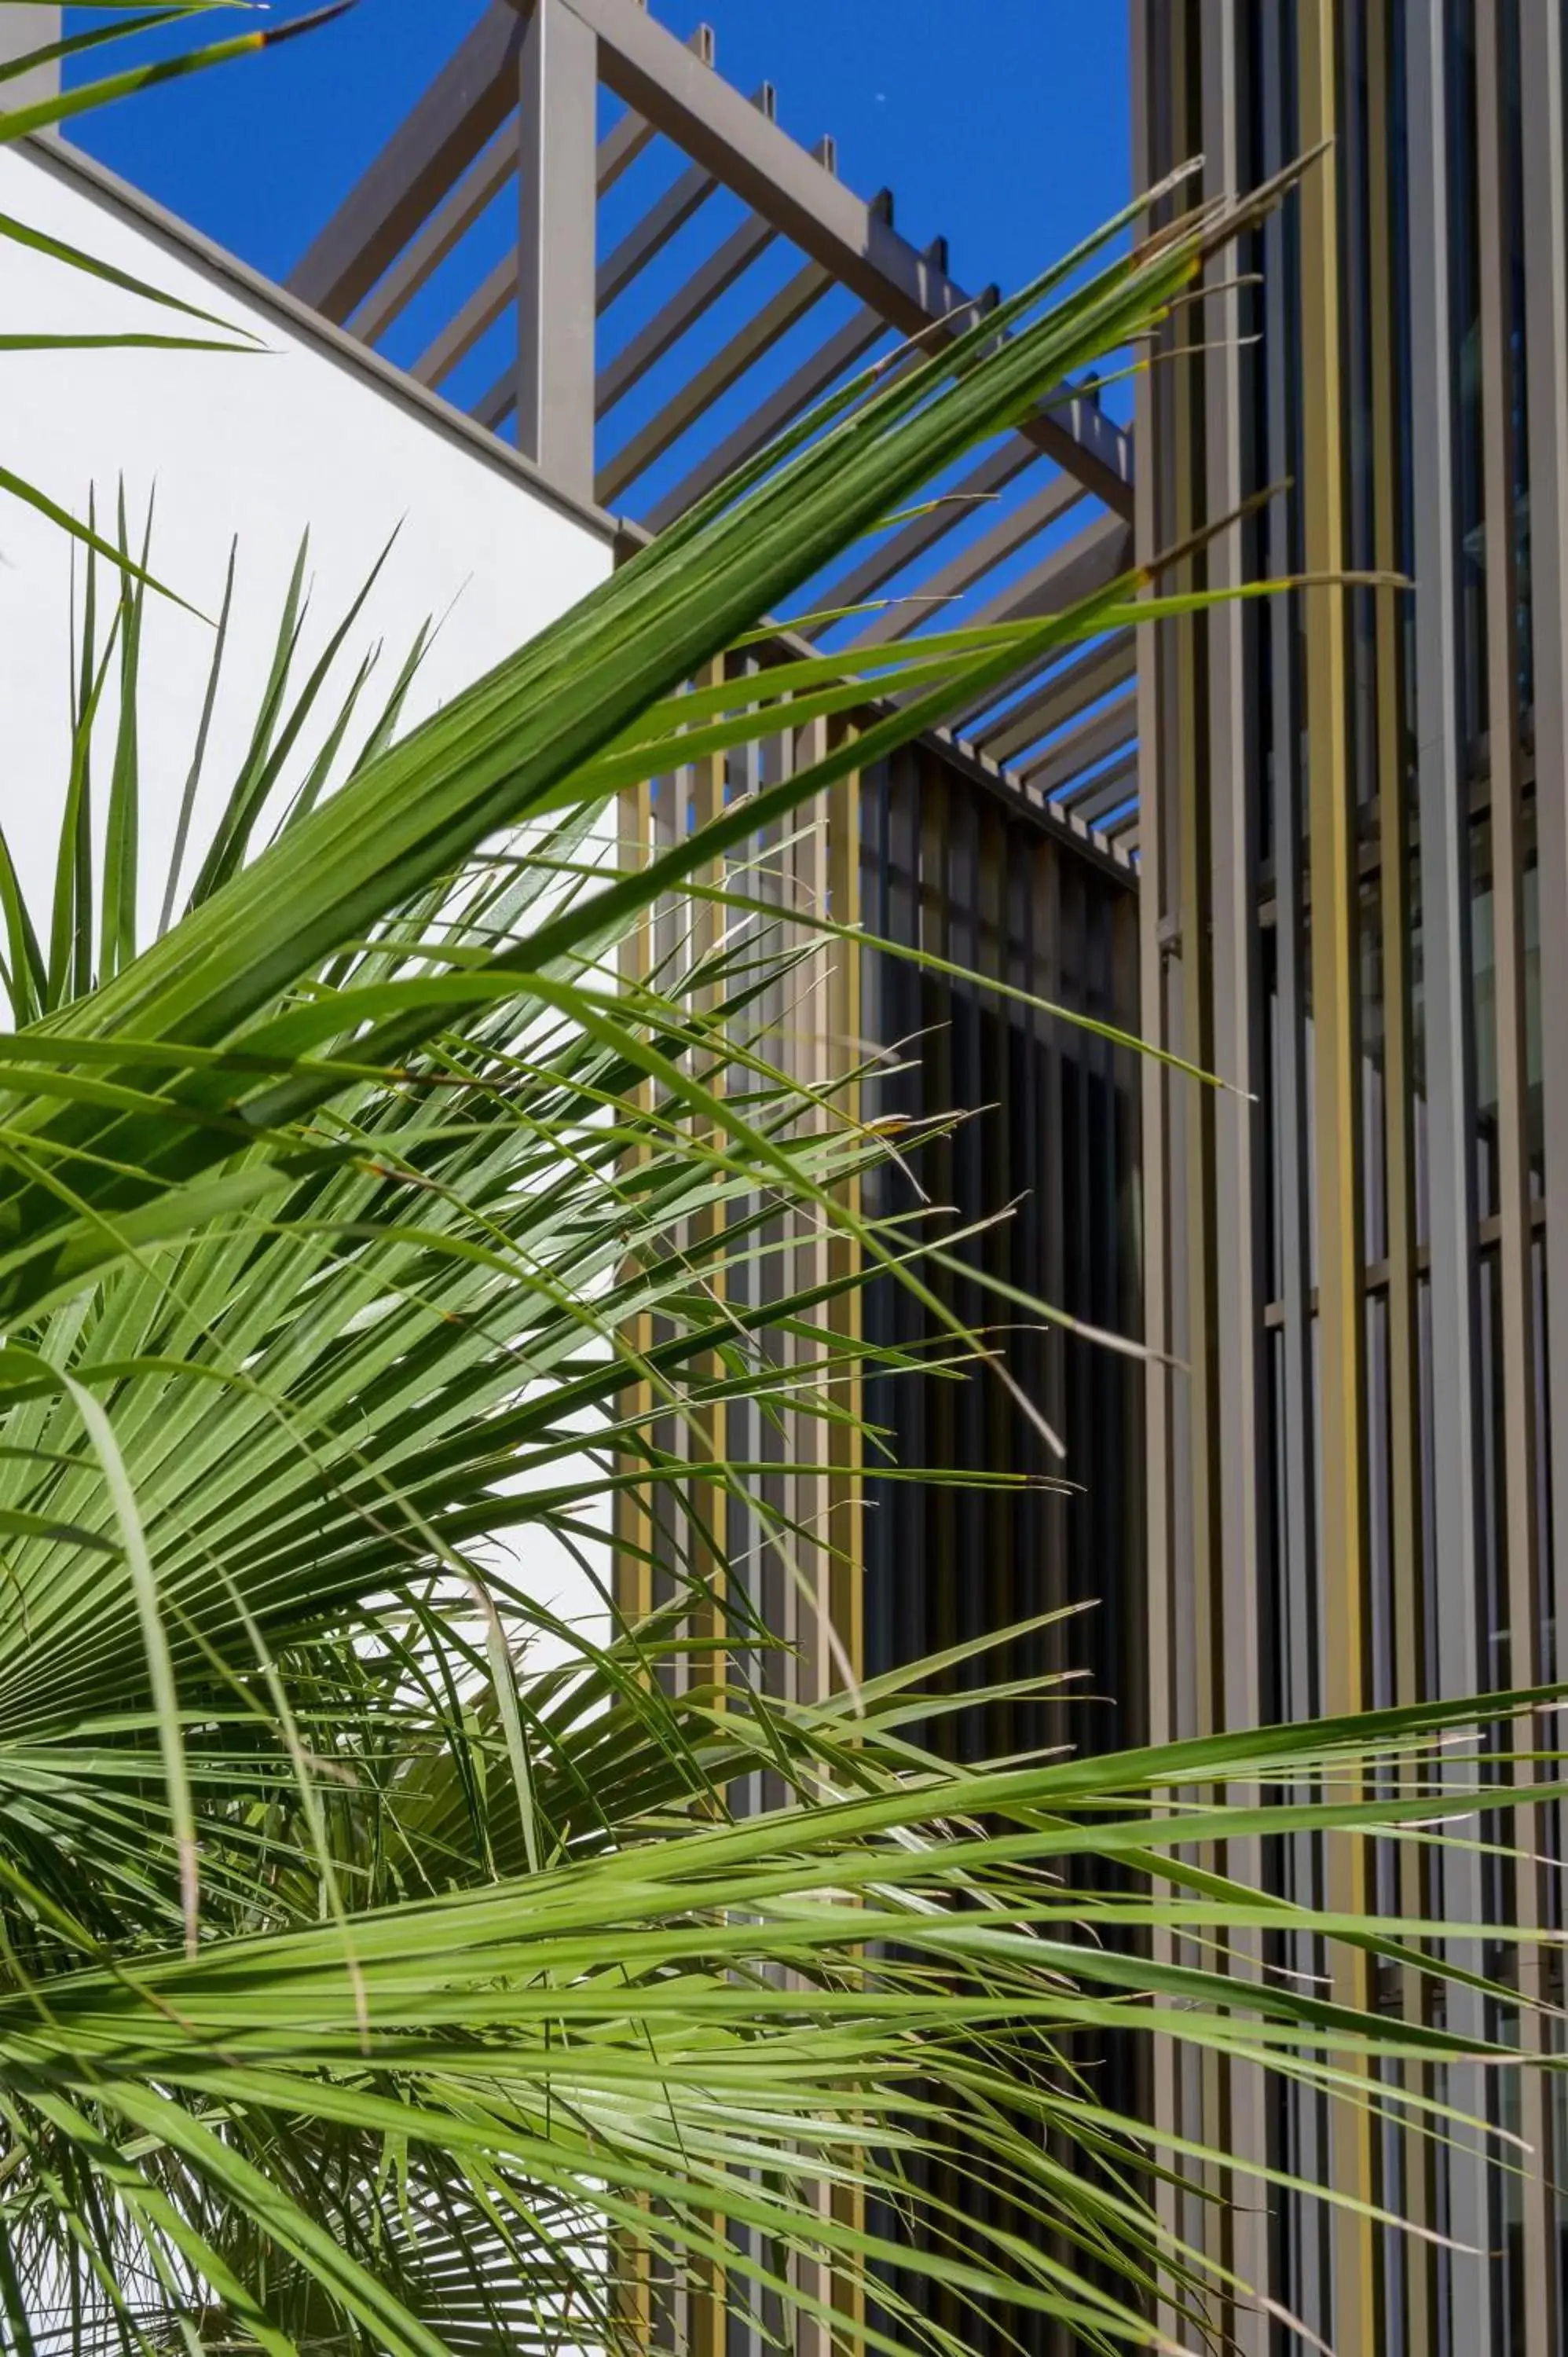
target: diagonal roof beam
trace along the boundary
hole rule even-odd
[[[599,144],[596,160],[597,188],[601,197],[613,187],[658,135],[655,126],[628,108]],[[684,45],[710,70],[715,63],[715,45],[712,27],[699,23]]]
[[[976,748],[1000,763],[1006,763],[1035,742],[1066,724],[1134,674],[1136,657],[1133,630],[1126,629],[1091,645],[1087,652],[1050,669],[1038,685],[973,734]]]
[[[523,21],[509,0],[494,0],[305,254],[287,281],[289,291],[339,323],[358,307],[517,104]]]
[[[1133,530],[1116,514],[1101,516],[1073,538],[1044,557],[1035,568],[994,595],[981,610],[967,618],[968,625],[978,628],[1054,614],[1109,587],[1133,565]],[[951,716],[948,726],[967,738],[975,720],[993,711],[1009,689],[989,691]],[[1052,666],[1021,665],[1016,685],[1021,686]]]
[[[375,343],[424,286],[491,202],[517,174],[520,128],[510,113],[379,282],[349,322],[353,333],[367,343]],[[597,188],[601,196],[618,179],[658,135],[647,121],[628,109],[599,144],[596,159]],[[711,68],[715,53],[711,27],[699,25],[687,44]]]
[[[596,267],[596,308],[602,315],[721,186],[716,177],[700,162],[689,166],[632,227],[613,252]],[[776,102],[773,86],[764,81],[749,102],[771,121]]]
[[[373,344],[398,317],[517,171],[518,142],[516,124],[509,117],[349,320],[351,331],[363,341]]]
[[[811,405],[889,332],[886,322],[875,310],[865,306],[850,317],[746,419],[700,460],[684,479],[657,503],[646,520],[655,532],[662,531],[728,475],[744,465]]]
[[[1060,611],[1110,586],[1121,575],[1131,571],[1133,562],[1131,530],[1117,514],[1101,518],[1047,556],[1023,579],[1009,585],[968,619],[976,628],[1043,617]]]
[[[619,498],[633,481],[678,441],[707,407],[744,376],[752,365],[832,290],[831,276],[818,265],[808,262],[702,369],[698,370],[661,410],[632,436],[601,468],[596,485],[596,500],[606,507]]]
[[[955,334],[973,301],[865,203],[816,166],[804,149],[756,111],[721,78],[707,71],[634,0],[565,0],[598,39],[600,79],[630,106],[671,138],[902,334],[911,335],[951,317]],[[1036,413],[1019,429],[1121,515],[1132,515],[1132,440],[1089,396],[1073,393]],[[529,0],[500,0],[502,5],[526,8]]]
[[[969,518],[976,503],[988,501],[1040,457],[1034,446],[1014,435],[989,453],[946,494],[929,503],[822,593],[823,608],[836,609],[863,604],[939,541]]]
[[[1056,798],[1058,807],[1094,828],[1137,795],[1137,756],[1135,750],[1112,767],[1098,772],[1095,777]]]
[[[413,362],[409,371],[419,383],[436,389],[517,298],[517,263],[515,251],[495,265],[438,335]]]
[[[1047,748],[1043,758],[1021,771],[1025,785],[1036,789],[1052,799],[1067,791],[1074,779],[1126,744],[1136,735],[1136,694],[1129,694],[1070,729]]]
[[[1059,472],[1015,507],[1003,512],[983,533],[955,554],[945,565],[919,583],[918,593],[920,597],[941,603],[958,599],[988,572],[1003,563],[1084,498],[1084,487],[1076,477]],[[903,619],[897,608],[879,616],[849,644],[848,654],[885,643],[900,634]]]
[[[630,338],[617,355],[598,370],[596,395],[596,413],[602,416],[630,391],[655,364],[752,264],[778,236],[770,225],[750,214],[646,325]]]
[[[700,164],[688,167],[631,228],[610,253],[596,265],[596,308],[602,314],[716,192],[719,185],[714,175]]]

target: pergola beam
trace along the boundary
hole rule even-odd
[[[746,464],[887,334],[886,324],[876,312],[865,306],[847,320],[747,417],[698,463],[689,475],[654,507],[648,519],[653,531],[663,530],[730,473]]]
[[[696,371],[661,410],[633,435],[600,468],[595,493],[600,505],[610,505],[651,465],[676,443],[703,414],[832,288],[832,277],[819,264],[808,263],[701,369]]]
[[[1134,675],[1137,662],[1134,633],[1126,629],[1098,643],[1069,663],[1053,667],[1036,686],[975,733],[976,748],[995,761],[1005,763]]]
[[[609,411],[706,312],[773,242],[778,235],[770,225],[755,215],[748,216],[662,307],[598,371],[595,407],[601,417]]]
[[[517,104],[518,64],[522,44],[522,20],[509,0],[494,0],[302,258],[287,282],[289,290],[328,317],[341,323],[358,307]]]
[[[519,135],[518,124],[509,116],[356,311],[349,324],[354,333],[364,342],[375,344],[518,171]],[[653,126],[628,108],[598,145],[596,180],[601,197],[618,180],[657,135]],[[714,44],[710,27],[697,27],[687,45],[710,68],[714,60]]]
[[[597,189],[601,197],[611,188],[657,136],[657,128],[629,107],[601,141],[597,152]],[[711,27],[700,23],[684,45],[710,70],[715,64],[715,39]]]
[[[1132,533],[1117,514],[1099,520],[1051,554],[1026,576],[1002,590],[969,620],[976,628],[1046,616],[1062,610],[1104,588],[1133,566]]]
[[[374,344],[416,296],[489,204],[516,175],[518,160],[516,124],[509,119],[495,134],[349,320],[352,332],[366,343]]]
[[[835,609],[860,605],[872,597],[935,544],[962,523],[976,504],[989,501],[1040,457],[1035,447],[1015,435],[990,451],[950,492],[930,502],[825,589],[822,601],[825,608]]]
[[[974,299],[898,234],[890,222],[813,162],[809,154],[716,75],[706,72],[677,39],[631,0],[564,0],[597,38],[602,81],[859,297],[906,336],[925,332],[940,322],[947,335],[960,334],[973,316]],[[1120,515],[1132,514],[1131,438],[1087,395],[1070,393],[1036,412],[1019,429]],[[532,0],[501,0],[525,10]]]
[[[960,598],[993,567],[1004,562],[1029,541],[1058,520],[1085,496],[1083,486],[1075,476],[1059,472],[1017,505],[1004,511],[985,532],[957,553],[939,571],[919,584],[919,597],[943,602]],[[899,635],[903,618],[896,608],[878,616],[851,644],[850,653],[880,645]]]
[[[1137,755],[1135,746],[1125,756],[1088,780],[1074,782],[1054,796],[1058,807],[1094,826],[1123,806],[1137,791]]]
[[[1053,799],[1069,790],[1074,778],[1133,740],[1137,729],[1136,697],[1131,692],[1105,710],[1095,713],[1065,734],[1036,761],[1021,771],[1025,784]]]
[[[968,618],[968,626],[977,629],[1058,613],[1105,588],[1132,567],[1133,530],[1114,514],[1100,518],[990,599],[979,612]],[[992,711],[1004,696],[1047,673],[1055,672],[1055,666],[1021,662],[1016,681],[992,692],[952,715],[949,726],[967,738],[973,720]]]
[[[1067,794],[1056,806],[1068,813],[1069,818],[1081,818],[1086,827],[1097,827],[1131,800],[1139,789],[1139,757],[1132,751],[1126,759],[1090,780],[1081,794]]]

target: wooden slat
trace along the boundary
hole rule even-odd
[[[1383,991],[1385,1222],[1388,1271],[1389,1517],[1394,1699],[1402,1706],[1422,1699],[1426,1658],[1412,1042],[1410,825],[1402,601],[1389,591],[1378,597],[1375,629],[1379,884]],[[1394,170],[1389,131],[1395,66],[1391,0],[1368,0],[1367,105],[1369,159],[1369,367],[1372,382],[1385,389],[1372,414],[1373,562],[1392,575],[1400,566],[1400,454],[1396,438],[1402,396],[1395,334]],[[1406,2336],[1413,2348],[1426,2345],[1431,2328],[1433,2254],[1418,2231],[1400,2251]],[[1408,2132],[1402,2140],[1402,2212],[1416,2230],[1430,2227],[1433,2208],[1430,2146],[1423,2136]],[[1401,1908],[1413,1918],[1428,1911],[1424,1861],[1416,1845],[1404,1844],[1398,1861]],[[1401,2006],[1412,2022],[1423,2019],[1424,1993],[1418,1975],[1401,1975]],[[1412,2064],[1406,2074],[1417,2092],[1425,2093],[1424,2073]]]
[[[1536,1345],[1529,1158],[1524,877],[1525,827],[1520,705],[1519,572],[1514,511],[1516,465],[1511,338],[1513,173],[1503,0],[1476,0],[1477,235],[1479,247],[1481,391],[1498,1147],[1502,1517],[1510,1685],[1533,1686],[1543,1674],[1536,1656],[1537,1491]],[[1534,2157],[1519,2184],[1525,2256],[1516,2287],[1523,2310],[1509,2337],[1521,2357],[1551,2357],[1556,2347],[1557,2268],[1550,2189],[1552,2142],[1546,2084],[1539,2069],[1526,2069],[1519,2079],[1520,2130]],[[1538,1859],[1544,1846],[1534,1812],[1523,1812],[1509,1837],[1523,1844],[1514,1878],[1512,1921],[1526,1932],[1541,1926]],[[1538,2061],[1544,2045],[1542,2015],[1530,2003],[1520,2013],[1522,2053]],[[1519,1949],[1521,1992],[1540,1996],[1538,1956]]]
[[[1344,592],[1329,586],[1302,592],[1305,630],[1305,675],[1312,890],[1312,980],[1320,1422],[1318,1453],[1325,1630],[1324,1706],[1332,1714],[1359,1710],[1367,1700],[1364,1456],[1364,1328],[1361,1279],[1361,1184],[1357,1040],[1359,889],[1348,770]],[[1302,511],[1306,571],[1329,576],[1344,571],[1339,203],[1337,162],[1327,155],[1308,173],[1300,197]],[[1342,2209],[1334,2217],[1334,2339],[1342,2349],[1373,2348],[1376,2339],[1376,2265],[1370,2228],[1365,2218]],[[1309,150],[1333,138],[1338,115],[1334,0],[1300,0],[1297,61],[1301,145]],[[1353,2201],[1370,2202],[1375,2184],[1368,2115],[1345,2099],[1334,2107],[1331,2148],[1335,2188]],[[1364,1844],[1346,1837],[1327,1845],[1327,1903],[1348,1913],[1363,1910],[1369,1900]],[[1370,1990],[1365,1956],[1341,1948],[1334,1952],[1332,1986],[1337,2002],[1365,2007]]]
[[[1216,1722],[1229,1728],[1261,1725],[1263,1439],[1267,1371],[1261,1363],[1263,1235],[1262,1138],[1252,1106],[1265,1082],[1260,1037],[1255,772],[1246,729],[1246,611],[1231,601],[1204,618],[1207,791],[1209,813],[1208,924],[1190,911],[1192,954],[1211,957],[1212,1065],[1238,1092],[1211,1098],[1216,1417],[1214,1534],[1217,1543]],[[1208,349],[1203,362],[1204,500],[1209,522],[1238,513],[1242,502],[1246,429],[1241,393],[1241,314],[1235,256],[1216,256],[1200,319]],[[1204,194],[1219,200],[1242,185],[1241,34],[1236,0],[1202,0]],[[1230,2061],[1224,2075],[1224,2147],[1242,2171],[1267,2165],[1269,2095],[1262,2068]],[[1274,2294],[1268,2217],[1245,2179],[1231,2187],[1223,2253],[1235,2276],[1263,2300]],[[1273,2334],[1267,2309],[1252,2300],[1230,2300],[1224,2321],[1241,2357],[1269,2357]],[[1210,588],[1237,587],[1244,575],[1241,527],[1234,524],[1210,544],[1206,568]],[[1255,1837],[1225,1846],[1221,1867],[1255,1889],[1262,1878],[1262,1842]],[[1254,1930],[1230,1940],[1230,1968],[1244,1980],[1262,1977],[1263,1937]],[[1241,1806],[1256,1806],[1262,1795],[1244,1787],[1230,1795]]]
[[[1144,1371],[1145,1508],[1145,1709],[1149,1742],[1163,1745],[1175,1736],[1173,1641],[1174,1465],[1171,1274],[1169,1079],[1165,1069],[1151,1058],[1142,1067],[1144,1333],[1151,1353]],[[1162,681],[1169,646],[1169,625],[1145,623],[1138,630],[1138,737],[1143,858],[1139,920],[1143,1037],[1161,1044],[1169,1040],[1162,917],[1175,899],[1176,880],[1167,868],[1166,770]],[[1132,43],[1134,172],[1139,188],[1153,186],[1173,160],[1165,121],[1170,19],[1165,0],[1138,0]],[[1145,460],[1135,477],[1136,554],[1147,565],[1171,542],[1163,498],[1168,429],[1163,371],[1143,370],[1134,382],[1135,434]],[[1158,2036],[1152,2041],[1151,2093],[1155,2129],[1169,2136],[1178,2127],[1178,2087],[1172,2040]],[[1178,2233],[1182,2222],[1175,2189],[1161,2179],[1154,2194],[1165,2236]],[[1184,2324],[1168,2297],[1155,2312],[1159,2328],[1174,2343]],[[1169,1964],[1176,1946],[1169,1932],[1156,1929],[1150,1943],[1155,1962]]]

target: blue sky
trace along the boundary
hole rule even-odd
[[[1126,0],[649,0],[657,17],[682,38],[703,18],[714,27],[719,71],[746,92],[771,80],[781,125],[806,145],[834,135],[841,177],[862,195],[894,189],[898,229],[919,247],[946,233],[953,278],[971,291],[1015,288],[1119,209],[1130,193]],[[242,258],[278,278],[289,270],[483,8],[486,0],[361,0],[350,15],[306,39],[81,120],[75,135],[105,162]],[[642,521],[657,520],[660,501],[687,491],[695,467],[857,310],[854,297],[833,289],[624,490],[600,479],[606,502]],[[800,268],[800,257],[782,242],[760,258],[599,426],[600,466],[636,436]],[[389,360],[412,367],[517,238],[516,196],[506,189],[381,341]],[[619,349],[742,215],[737,199],[715,197],[604,314],[598,333],[601,361]],[[450,400],[471,408],[515,371],[516,317],[506,314],[438,386]],[[604,200],[600,245],[607,252],[670,182],[682,161],[660,141]],[[991,576],[994,589],[1081,525],[1069,511]],[[950,548],[988,524],[979,509],[954,530]],[[1126,384],[1107,387],[1107,406],[1126,414]],[[72,24],[90,22],[90,9],[70,9]]]
[[[825,131],[837,136],[842,177],[864,194],[887,184],[898,193],[898,225],[919,244],[944,231],[960,282],[1016,284],[1125,199],[1130,182],[1124,0],[650,0],[657,16],[682,36],[702,17],[715,27],[720,71],[746,90],[771,79],[784,126],[809,144]],[[75,136],[105,162],[257,266],[283,275],[477,15],[483,0],[362,0],[354,14],[313,38],[82,122]],[[72,23],[86,23],[91,11],[70,8]]]

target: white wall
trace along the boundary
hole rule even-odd
[[[410,701],[411,719],[450,696],[606,576],[611,565],[607,533],[548,501],[499,451],[494,460],[360,366],[110,201],[68,161],[0,147],[0,210],[255,335],[263,349],[242,355],[124,350],[0,354],[0,462],[81,518],[95,486],[102,530],[124,481],[134,540],[156,489],[150,570],[204,615],[217,616],[231,539],[239,536],[237,587],[221,693],[204,774],[214,794],[233,773],[249,737],[302,532],[310,529],[311,616],[302,650],[302,677],[401,522],[399,543],[351,639],[351,655],[381,640],[386,688],[424,619],[450,612]],[[70,544],[56,526],[0,493],[0,815],[30,892],[50,869],[66,775],[70,649]],[[187,772],[213,643],[207,623],[154,597],[145,621],[140,758],[150,866],[159,876]],[[10,242],[0,242],[0,312],[6,332],[211,332]]]
[[[204,775],[209,813],[242,760],[263,691],[301,533],[309,526],[312,604],[296,671],[302,681],[399,522],[401,536],[345,651],[344,689],[361,653],[380,639],[386,652],[357,716],[350,746],[370,727],[424,619],[447,616],[406,708],[413,720],[446,699],[606,576],[611,562],[607,530],[550,501],[502,452],[493,457],[244,285],[159,234],[135,210],[108,198],[71,160],[0,147],[0,210],[256,334],[264,349],[243,356],[122,350],[0,354],[0,463],[83,519],[91,486],[109,537],[121,479],[135,540],[156,491],[150,570],[195,608],[217,616],[232,539],[239,536],[238,585]],[[71,543],[57,526],[0,492],[0,815],[31,903],[40,909],[55,856],[70,749]],[[143,918],[155,920],[211,661],[212,628],[160,597],[145,606],[138,768],[144,816]],[[184,331],[177,316],[0,240],[0,316],[7,332]],[[562,1615],[603,1620],[591,1588],[564,1556],[524,1540],[523,1568]],[[328,723],[325,715],[293,766],[301,776]]]

